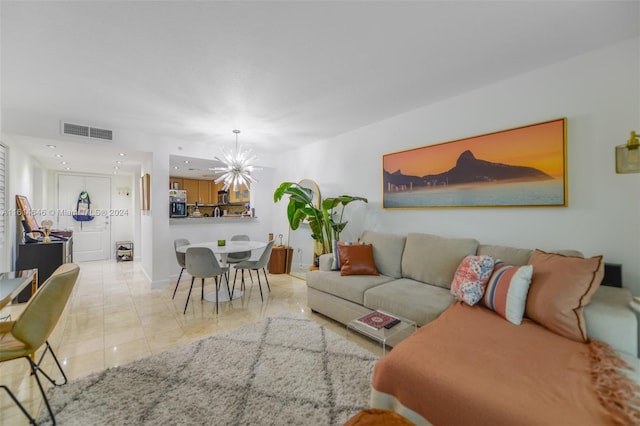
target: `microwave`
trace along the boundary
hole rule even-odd
[[[218,199],[217,203],[220,204],[228,204],[229,202],[229,196],[228,191],[218,191]]]
[[[181,202],[171,201],[170,204],[170,218],[175,218],[186,217],[187,215],[187,209],[186,202]]]

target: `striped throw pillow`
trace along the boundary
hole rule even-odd
[[[520,325],[525,311],[527,296],[534,268],[530,265],[519,266],[507,265],[501,260],[497,260],[492,274],[487,285],[483,299],[483,304],[514,324]]]

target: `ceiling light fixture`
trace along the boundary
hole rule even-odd
[[[249,187],[251,183],[258,182],[250,174],[255,170],[259,170],[252,165],[258,158],[252,154],[252,149],[243,150],[238,148],[238,135],[241,130],[233,130],[236,136],[235,151],[227,150],[225,146],[221,148],[224,159],[216,158],[218,160],[225,163],[225,167],[220,167],[210,168],[210,170],[223,173],[221,176],[215,179],[215,183],[224,182],[223,189],[225,191],[233,185],[233,191],[238,190],[238,186],[244,186]]]
[[[47,147],[51,149],[55,149],[57,147],[54,145],[47,145]]]

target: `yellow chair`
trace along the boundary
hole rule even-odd
[[[29,362],[32,374],[35,378],[45,403],[53,424],[57,424],[52,410],[39,377],[40,373],[55,386],[67,384],[67,378],[56,356],[47,339],[54,329],[65,307],[79,274],[79,265],[69,263],[61,265],[42,285],[32,297],[17,320],[8,322],[0,322],[0,362],[24,358]],[[64,379],[64,383],[58,384],[39,367],[47,352],[50,352],[58,368]],[[19,407],[32,424],[37,424],[33,418],[6,385],[0,385]],[[45,349],[37,363],[32,359],[36,351],[45,344]]]

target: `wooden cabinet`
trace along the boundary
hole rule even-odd
[[[199,181],[195,179],[188,179],[184,178],[183,181],[183,189],[187,191],[186,193],[187,197],[187,204],[194,204],[195,202],[199,202],[198,199],[199,194],[198,183]]]
[[[279,246],[273,246],[271,256],[270,258],[268,268],[270,274],[277,274],[290,273],[293,255],[293,250],[291,247]]]
[[[184,185],[183,178],[170,177],[170,184],[169,189],[175,189],[180,190],[184,189]]]
[[[70,238],[66,241],[53,241],[49,243],[38,243],[18,244],[16,264],[15,270],[21,270],[38,268],[38,287],[44,283],[60,265],[73,261],[72,256],[72,239]],[[22,291],[18,297],[18,302],[24,302],[28,301],[32,294],[30,285]]]
[[[211,201],[210,194],[210,189],[212,181],[204,180],[198,180],[198,204],[210,204],[215,201]]]
[[[229,199],[230,203],[246,203],[250,202],[250,197],[248,188],[243,185],[238,187],[236,191],[234,191],[232,186],[229,190]]]

